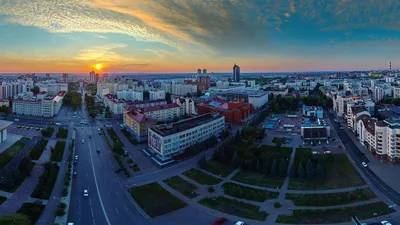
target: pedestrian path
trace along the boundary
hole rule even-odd
[[[31,194],[35,188],[39,180],[39,177],[43,174],[44,170],[43,166],[39,164],[36,164],[32,171],[30,176],[28,176],[18,189],[2,204],[0,206],[0,216],[1,216],[8,213],[15,212],[21,207],[24,202],[28,200]]]

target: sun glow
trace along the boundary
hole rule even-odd
[[[102,68],[102,64],[96,64],[95,67],[97,70],[101,70]]]

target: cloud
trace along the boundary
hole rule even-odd
[[[103,39],[107,39],[107,37],[102,35],[97,35],[96,37]]]
[[[89,61],[97,60],[100,61],[107,61],[107,62],[111,61],[120,60],[122,57],[114,52],[113,50],[126,47],[128,45],[122,44],[109,44],[111,45],[99,46],[94,46],[90,48],[81,50],[79,54],[75,58],[76,60]]]

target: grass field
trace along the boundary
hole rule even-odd
[[[167,214],[182,208],[186,206],[187,204],[176,197],[164,189],[157,183],[151,183],[146,185],[141,186],[130,189],[130,193],[133,198],[146,213],[151,217],[155,217]]]
[[[362,201],[366,201],[377,197],[370,189],[366,188],[367,189],[361,189],[349,192],[336,193],[322,194],[296,194],[286,193],[286,199],[292,200],[296,206],[330,206],[347,204]]]
[[[222,185],[225,194],[235,197],[250,200],[252,201],[263,202],[268,199],[273,199],[278,197],[279,193],[277,192],[271,192],[264,190],[257,189],[244,186],[233,183],[227,182]]]
[[[222,180],[209,175],[202,172],[196,169],[191,169],[183,173],[183,175],[201,184],[206,185],[214,185],[220,183]]]
[[[320,210],[293,210],[293,215],[289,216],[283,215],[278,216],[276,223],[295,224],[323,224],[327,223],[334,224],[345,222],[350,222],[352,216],[356,216],[361,220],[388,214],[390,210],[386,204],[382,202],[367,204],[355,207],[341,208],[330,209]]]
[[[197,202],[205,206],[213,209],[219,211],[236,216],[250,219],[262,221],[265,220],[268,215],[268,213],[264,211],[259,211],[260,207],[250,204],[235,200],[228,199],[223,197],[218,197],[214,198],[204,198]]]
[[[54,148],[51,149],[51,159],[52,161],[61,162],[65,148],[66,142],[64,141],[57,141],[57,142]]]
[[[4,168],[25,146],[25,144],[19,141],[17,141],[11,146],[3,152],[0,155],[0,169]]]
[[[235,170],[231,165],[223,164],[215,160],[211,160],[207,162],[207,168],[204,170],[207,170],[209,172],[219,176],[220,174],[222,177],[226,177],[230,174]]]
[[[348,159],[345,154],[331,154],[327,155],[321,155],[313,156],[313,159],[317,161],[324,169],[326,175],[324,179],[306,180],[308,179],[291,178],[289,184],[289,189],[296,190],[313,190],[336,189],[350,187],[360,186],[365,184],[365,182]],[[295,161],[294,165],[301,161],[303,162],[307,162],[307,157],[311,154],[309,150],[301,150],[298,152],[299,148],[296,152]]]
[[[195,192],[197,188],[195,185],[190,183],[178,176],[175,176],[164,180],[163,182],[164,182],[168,185],[182,194],[189,198],[193,198],[199,195]]]
[[[267,176],[261,173],[249,172],[241,171],[233,177],[232,180],[236,180],[235,181],[257,186],[273,188],[281,187],[283,185],[284,179],[285,178],[273,178],[269,176]]]

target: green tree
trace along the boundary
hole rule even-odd
[[[319,179],[324,179],[325,177],[325,172],[323,168],[320,164],[317,164],[316,171],[316,178]]]
[[[282,157],[279,165],[279,176],[283,178],[284,177],[286,177],[287,173],[287,164],[285,158]]]
[[[312,162],[311,159],[308,159],[306,166],[306,177],[308,180],[312,180],[314,178],[315,174],[314,167]]]
[[[166,102],[167,100],[167,104],[168,104],[172,103],[171,94],[170,92],[166,92],[165,96]]]
[[[304,178],[305,176],[305,171],[302,163],[301,162],[298,164],[298,168],[297,172],[298,178]]]
[[[273,176],[277,176],[277,170],[276,159],[274,159],[271,166],[271,170],[270,175]]]
[[[294,166],[292,165],[289,170],[289,177],[291,178],[295,178],[296,176],[296,170]]]
[[[239,158],[237,152],[238,151],[235,151],[232,158],[232,164],[236,169],[240,164]]]
[[[202,154],[198,162],[198,164],[199,168],[204,169],[206,169],[207,165],[207,161],[205,155],[206,154]]]
[[[40,88],[37,86],[33,86],[35,87],[30,90],[35,94],[38,94],[40,92]]]
[[[0,217],[0,225],[31,225],[31,222],[28,216],[23,214],[17,213],[9,213]]]
[[[258,173],[260,170],[260,160],[258,159],[257,158],[255,166],[255,169]]]

